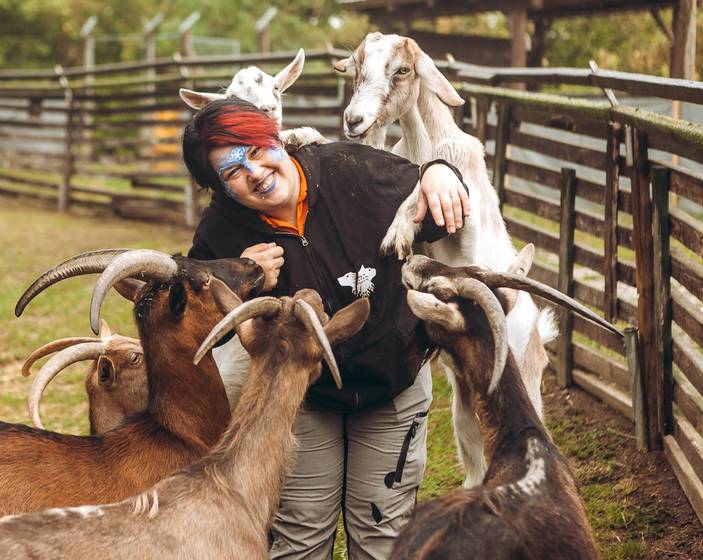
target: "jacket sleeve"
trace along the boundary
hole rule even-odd
[[[196,230],[191,248],[188,252],[188,257],[200,260],[212,260],[216,258],[214,254],[209,247],[203,238],[199,234]]]

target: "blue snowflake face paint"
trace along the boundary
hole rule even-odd
[[[250,161],[246,156],[251,146],[237,146],[232,148],[228,154],[221,159],[218,174],[224,185],[233,176],[237,174],[239,169],[242,168],[251,173],[254,171]]]

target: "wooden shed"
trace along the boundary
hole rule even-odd
[[[693,79],[696,37],[696,0],[666,0],[662,1],[640,0],[339,0],[349,9],[369,16],[371,22],[385,32],[397,32],[414,37],[426,52],[437,58],[444,57],[444,53],[451,52],[456,59],[479,64],[521,66],[536,66],[541,61],[548,29],[555,19],[582,16],[606,15],[626,11],[641,11],[644,17],[653,17],[671,44],[671,77]],[[510,18],[513,39],[498,39],[474,35],[442,34],[411,29],[413,22],[432,20],[437,17],[473,14],[500,10]],[[673,23],[670,28],[660,13],[666,9],[673,9]]]

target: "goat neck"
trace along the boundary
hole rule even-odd
[[[450,109],[439,99],[437,95],[421,83],[416,108],[429,138],[430,146],[434,146],[443,141],[449,136],[452,136],[463,133],[456,124]]]
[[[196,367],[192,362],[192,356],[211,327],[222,315],[211,300],[206,306],[203,298],[189,297],[190,302],[183,317],[178,321],[167,321],[159,320],[158,324],[151,324],[151,319],[168,316],[166,312],[154,309],[138,324],[148,370],[149,390],[149,410],[154,416],[157,422],[179,438],[207,449],[216,444],[230,418],[230,411],[226,393],[213,358],[209,355]],[[168,306],[167,297],[154,298],[154,306]],[[184,283],[185,289],[191,291],[191,287]],[[159,290],[160,286],[153,286],[153,290]]]
[[[262,330],[272,335],[258,336],[248,348],[252,356],[251,370],[234,413],[231,426],[221,446],[219,467],[228,480],[236,481],[237,492],[246,504],[257,504],[248,511],[261,527],[268,527],[278,503],[289,454],[294,442],[292,427],[311,378],[320,374],[320,354],[305,339],[305,334],[290,310],[295,302],[285,297],[280,317],[254,319]],[[301,331],[299,336],[292,336],[283,331],[293,332],[293,328]],[[262,442],[266,442],[264,452],[267,460],[262,461]],[[253,471],[251,465],[258,465]]]
[[[393,153],[400,155],[419,165],[432,159],[432,150],[433,142],[428,133],[421,114],[417,104],[413,104],[409,110],[398,118],[402,132],[402,137],[393,148]]]

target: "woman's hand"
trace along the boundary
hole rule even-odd
[[[260,243],[245,249],[241,256],[243,258],[250,258],[263,268],[265,277],[263,291],[267,292],[273,289],[277,285],[280,269],[284,263],[283,257],[284,251],[282,247],[276,245],[276,243]]]
[[[463,185],[454,172],[444,164],[436,163],[427,168],[422,178],[420,186],[420,193],[416,215],[414,219],[416,224],[424,220],[428,207],[438,227],[446,225],[447,232],[451,234],[463,226],[463,217],[469,215],[469,197]]]

